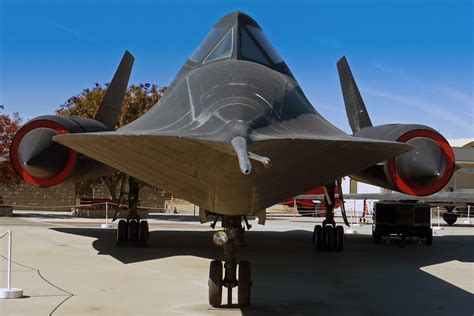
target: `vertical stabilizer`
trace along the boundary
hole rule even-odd
[[[337,67],[344,101],[348,120],[353,133],[367,127],[372,127],[372,124],[366,108],[347,61],[345,57],[342,57],[337,63]]]
[[[126,50],[113,78],[108,87],[102,103],[97,112],[95,119],[101,122],[109,128],[114,129],[119,119],[123,103],[134,61],[134,56]]]

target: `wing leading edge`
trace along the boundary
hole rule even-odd
[[[249,145],[249,151],[272,159],[272,167],[267,169],[261,164],[255,164],[252,174],[244,175],[239,170],[238,161],[229,144],[209,140],[173,135],[133,134],[120,134],[116,132],[57,135],[54,140],[83,154],[121,171],[209,210],[224,214],[243,214],[259,211],[277,203],[284,198],[296,195],[315,186],[324,184],[337,178],[410,150],[410,145],[353,138],[348,139],[324,138],[306,138],[294,139],[276,138],[254,142]]]

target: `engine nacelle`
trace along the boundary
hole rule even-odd
[[[415,196],[424,196],[436,193],[444,187],[450,179],[454,170],[455,164],[455,160],[453,150],[447,141],[441,134],[429,127],[423,125],[399,124],[390,124],[365,128],[353,134],[354,136],[381,140],[396,141],[406,143],[415,147],[412,151],[405,153],[375,166],[371,167],[351,176],[356,180]]]
[[[100,132],[109,130],[104,124],[95,120],[80,117],[48,115],[35,118],[24,125],[13,138],[10,148],[10,159],[13,167],[17,174],[26,182],[34,186],[47,187],[56,185],[70,179],[76,180],[97,177],[112,173],[110,168],[73,150],[53,141],[53,137],[59,134],[79,133]]]

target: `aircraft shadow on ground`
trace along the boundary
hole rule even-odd
[[[148,215],[149,219],[160,220],[178,222],[192,222],[199,223],[199,217],[196,215],[190,216],[190,215],[170,214],[165,214],[153,213]]]
[[[402,248],[397,242],[392,242],[389,246],[373,244],[370,235],[348,235],[343,253],[314,253],[311,242],[311,232],[299,230],[283,232],[275,232],[251,231],[246,234],[248,246],[239,249],[239,258],[251,261],[253,283],[251,308],[242,310],[243,315],[266,314],[312,314],[319,313],[343,315],[398,315],[402,314],[473,315],[472,294],[420,270],[421,267],[457,260],[463,262],[474,262],[474,238],[470,236],[435,236],[432,247],[419,246],[414,242],[408,242],[406,247]],[[92,228],[50,228],[58,232],[97,238],[91,245],[102,255],[109,255],[125,264],[176,256],[188,255],[211,259],[221,258],[222,251],[212,244],[210,231],[151,231],[149,245],[143,248],[117,248],[115,242],[115,230],[107,230]],[[464,277],[472,278],[472,274]]]

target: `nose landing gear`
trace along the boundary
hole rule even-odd
[[[246,307],[250,305],[251,289],[252,284],[251,277],[251,267],[249,261],[241,261],[237,265],[236,255],[239,239],[243,238],[244,230],[242,226],[240,216],[223,216],[222,221],[223,231],[217,231],[214,235],[213,240],[216,245],[223,247],[224,253],[224,266],[220,260],[213,260],[210,265],[209,278],[208,284],[209,288],[209,304],[214,307]],[[238,296],[238,305],[232,304],[232,289],[237,286]],[[222,306],[222,287],[227,288],[227,304]]]

